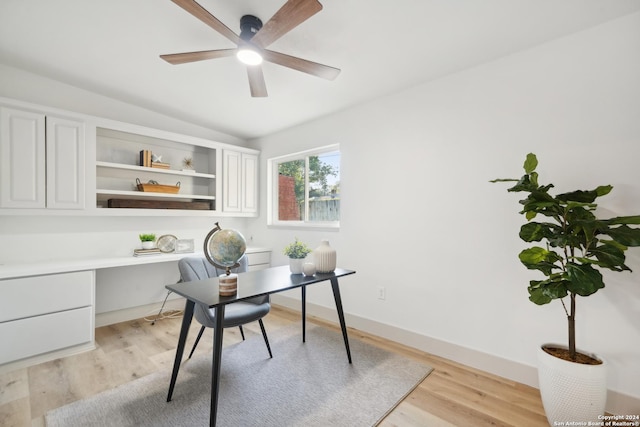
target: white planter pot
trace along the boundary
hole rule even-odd
[[[292,274],[302,274],[303,272],[303,267],[305,260],[305,258],[298,259],[290,258],[289,257],[289,262],[290,270]]]
[[[142,249],[153,249],[155,246],[155,242],[153,241],[144,241],[142,242],[141,243]]]
[[[599,422],[603,420],[597,417],[604,415],[605,411],[607,392],[606,382],[607,372],[607,364],[603,359],[587,352],[581,352],[602,361],[602,365],[588,365],[571,362],[557,358],[545,352],[541,345],[538,349],[538,374],[541,396],[546,415],[550,426],[559,425],[568,421],[585,422]],[[566,348],[566,346],[551,344],[545,344],[553,347]]]

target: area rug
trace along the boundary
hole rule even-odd
[[[349,337],[353,364],[348,363],[342,335],[338,332],[314,325],[307,325],[306,343],[301,343],[300,325],[292,325],[268,332],[274,358],[269,359],[263,339],[257,334],[242,342],[223,348],[217,426],[267,426],[346,426],[351,427],[376,425],[431,372],[430,367],[367,344],[355,338]],[[45,417],[47,427],[100,426],[209,426],[211,357],[209,352],[182,363],[171,403],[165,402],[171,373],[167,371],[158,372],[96,395],[48,412]]]

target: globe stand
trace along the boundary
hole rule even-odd
[[[228,269],[227,274],[219,276],[219,296],[231,296],[236,295],[237,291],[237,284],[238,274],[230,273]]]
[[[210,253],[210,244],[211,240],[216,233],[222,230],[217,221],[214,227],[207,235],[204,241],[204,253],[206,258],[211,264],[220,269],[225,269],[225,274],[219,276],[219,296],[232,296],[237,294],[237,285],[238,275],[230,272],[232,268],[236,268],[240,266],[238,260],[223,265],[218,262],[216,262]],[[240,259],[244,253],[246,246],[244,239],[241,235],[239,235],[243,245],[240,256]]]

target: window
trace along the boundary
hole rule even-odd
[[[338,227],[340,218],[340,153],[338,144],[275,158],[269,159],[268,163],[269,183],[269,225],[315,226]]]

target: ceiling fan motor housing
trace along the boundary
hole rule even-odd
[[[258,18],[252,15],[243,15],[240,21],[240,26],[241,32],[239,36],[243,41],[249,41],[262,27],[262,21]]]

